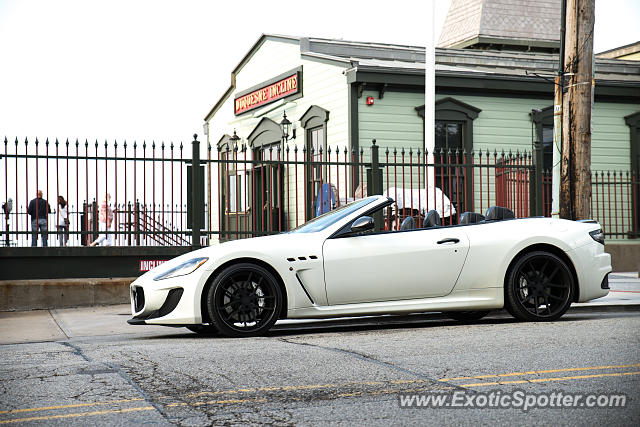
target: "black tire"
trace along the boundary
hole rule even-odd
[[[552,253],[541,251],[534,251],[526,254],[517,259],[509,271],[505,286],[505,308],[517,319],[527,321],[553,321],[562,316],[570,307],[573,297],[575,282],[572,274],[566,263],[560,258]]]
[[[477,321],[489,314],[489,311],[455,311],[453,312],[444,312],[445,315],[450,318],[460,322],[472,322]]]
[[[209,316],[212,322],[222,335],[233,337],[245,337],[261,335],[268,331],[278,319],[282,306],[282,295],[280,287],[273,274],[264,268],[255,264],[247,263],[241,263],[227,267],[217,275],[208,291],[207,298],[207,308]]]
[[[216,336],[220,334],[220,333],[216,326],[212,324],[202,325],[192,325],[186,326],[187,329],[200,335],[212,336]]]

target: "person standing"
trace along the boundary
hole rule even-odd
[[[37,238],[38,230],[41,234],[43,248],[44,247],[48,246],[48,228],[47,215],[52,212],[46,199],[43,199],[43,194],[41,190],[38,190],[36,198],[30,201],[28,208],[28,213],[31,217],[32,233],[32,237],[31,246],[33,247],[37,246]]]
[[[111,197],[108,192],[100,206],[99,213],[99,230],[105,233],[101,235],[89,245],[91,246],[95,246],[99,244],[106,246],[113,246],[114,235],[108,233],[113,231],[114,217],[114,213],[109,203]]]
[[[58,238],[60,246],[67,246],[68,242],[69,231],[69,227],[68,210],[66,201],[63,196],[59,195],[58,198]]]

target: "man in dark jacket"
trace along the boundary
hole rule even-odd
[[[43,194],[41,190],[37,190],[37,198],[30,201],[28,208],[28,213],[31,217],[32,233],[32,239],[31,246],[33,247],[37,246],[37,234],[39,229],[42,236],[42,244],[44,247],[48,246],[48,233],[47,214],[52,212],[46,199],[42,198]]]

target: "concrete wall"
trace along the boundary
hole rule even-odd
[[[129,284],[136,278],[97,279],[72,279],[0,281],[0,311],[29,310],[101,305],[122,304],[130,302]]]
[[[613,271],[616,272],[633,272],[640,271],[640,242],[626,241],[614,241],[614,244],[607,241],[605,245],[605,251],[611,254]]]

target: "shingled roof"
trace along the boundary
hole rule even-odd
[[[548,51],[553,52],[559,48],[560,34],[561,0],[452,0],[444,26],[437,47],[448,48],[485,48],[509,50]]]

